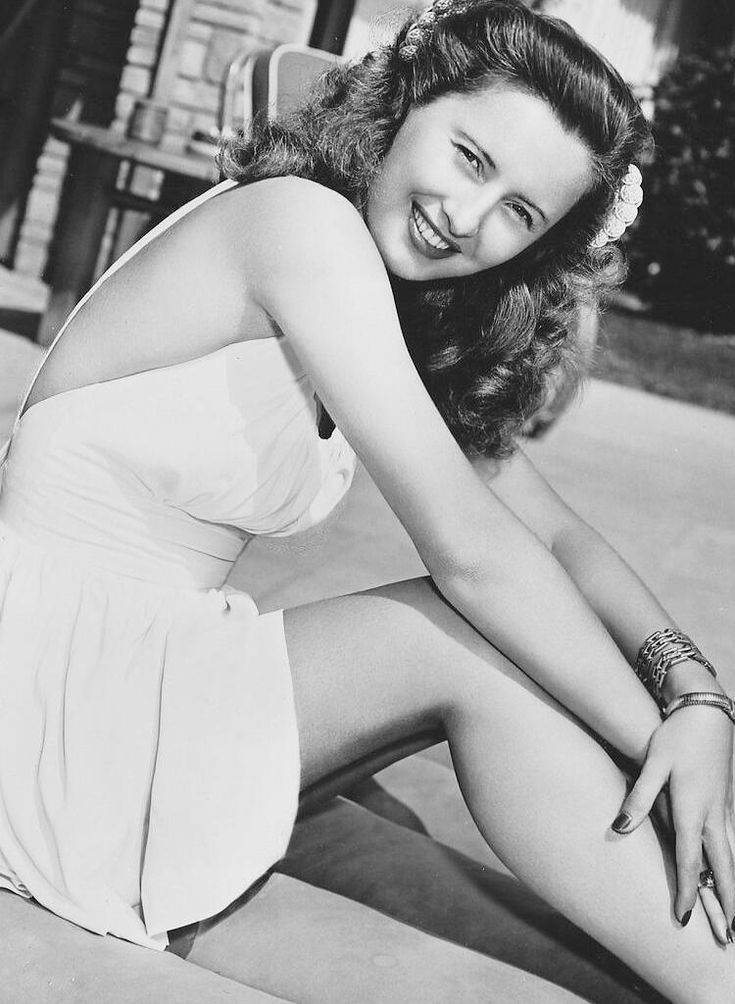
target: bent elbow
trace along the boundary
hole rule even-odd
[[[427,563],[429,573],[438,590],[450,605],[462,610],[466,597],[485,589],[499,589],[508,579],[507,572],[491,556],[484,554],[480,548],[476,547],[465,552],[454,550],[449,555],[443,555],[437,560]]]
[[[532,581],[558,565],[544,544],[523,526],[510,523],[499,534],[463,535],[460,546],[455,546],[433,563],[427,563],[427,567],[438,589],[451,605],[460,610],[465,610],[474,605],[478,596],[504,598],[504,603],[512,605],[520,601]]]

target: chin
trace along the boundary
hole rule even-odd
[[[431,261],[408,253],[384,258],[384,262],[388,271],[393,275],[401,279],[414,282],[430,282],[454,278],[454,273],[441,266],[447,263],[435,260]]]
[[[413,267],[406,267],[404,263],[404,266],[397,265],[396,267],[388,266],[388,270],[390,274],[402,280],[414,282],[422,282],[429,281],[438,277],[426,275],[424,271],[419,268]]]

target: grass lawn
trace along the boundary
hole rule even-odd
[[[649,319],[642,315],[611,308],[603,317],[592,376],[711,408],[735,414],[735,335],[714,335]]]

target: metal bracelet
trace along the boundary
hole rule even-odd
[[[673,628],[665,628],[651,634],[643,643],[636,658],[635,671],[661,708],[663,704],[662,690],[669,671],[676,665],[689,659],[702,665],[715,678],[717,674],[714,668],[688,636]]]
[[[682,708],[694,706],[709,706],[718,708],[724,712],[735,725],[735,701],[726,695],[712,692],[691,692],[677,697],[667,704],[663,712],[663,718],[666,719],[676,711]]]

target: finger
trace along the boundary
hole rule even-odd
[[[677,918],[682,926],[686,926],[689,920],[697,899],[699,875],[703,868],[702,857],[701,828],[679,825],[676,830],[676,845],[675,850],[677,881],[677,889],[674,908]]]
[[[669,794],[668,789],[664,788],[657,797],[652,808],[650,816],[656,828],[659,837],[669,846],[673,848],[674,840],[674,827]]]
[[[719,900],[715,888],[699,887],[699,897],[703,905],[715,938],[724,946],[730,942],[731,936],[728,923]]]
[[[668,770],[664,763],[650,757],[645,763],[635,784],[621,805],[620,810],[610,827],[619,834],[627,834],[635,830],[648,815],[657,797],[668,780]]]
[[[716,886],[716,896],[724,914],[727,927],[733,927],[735,914],[735,865],[730,845],[727,839],[724,823],[714,834],[705,833],[705,849],[710,866],[714,874]]]

